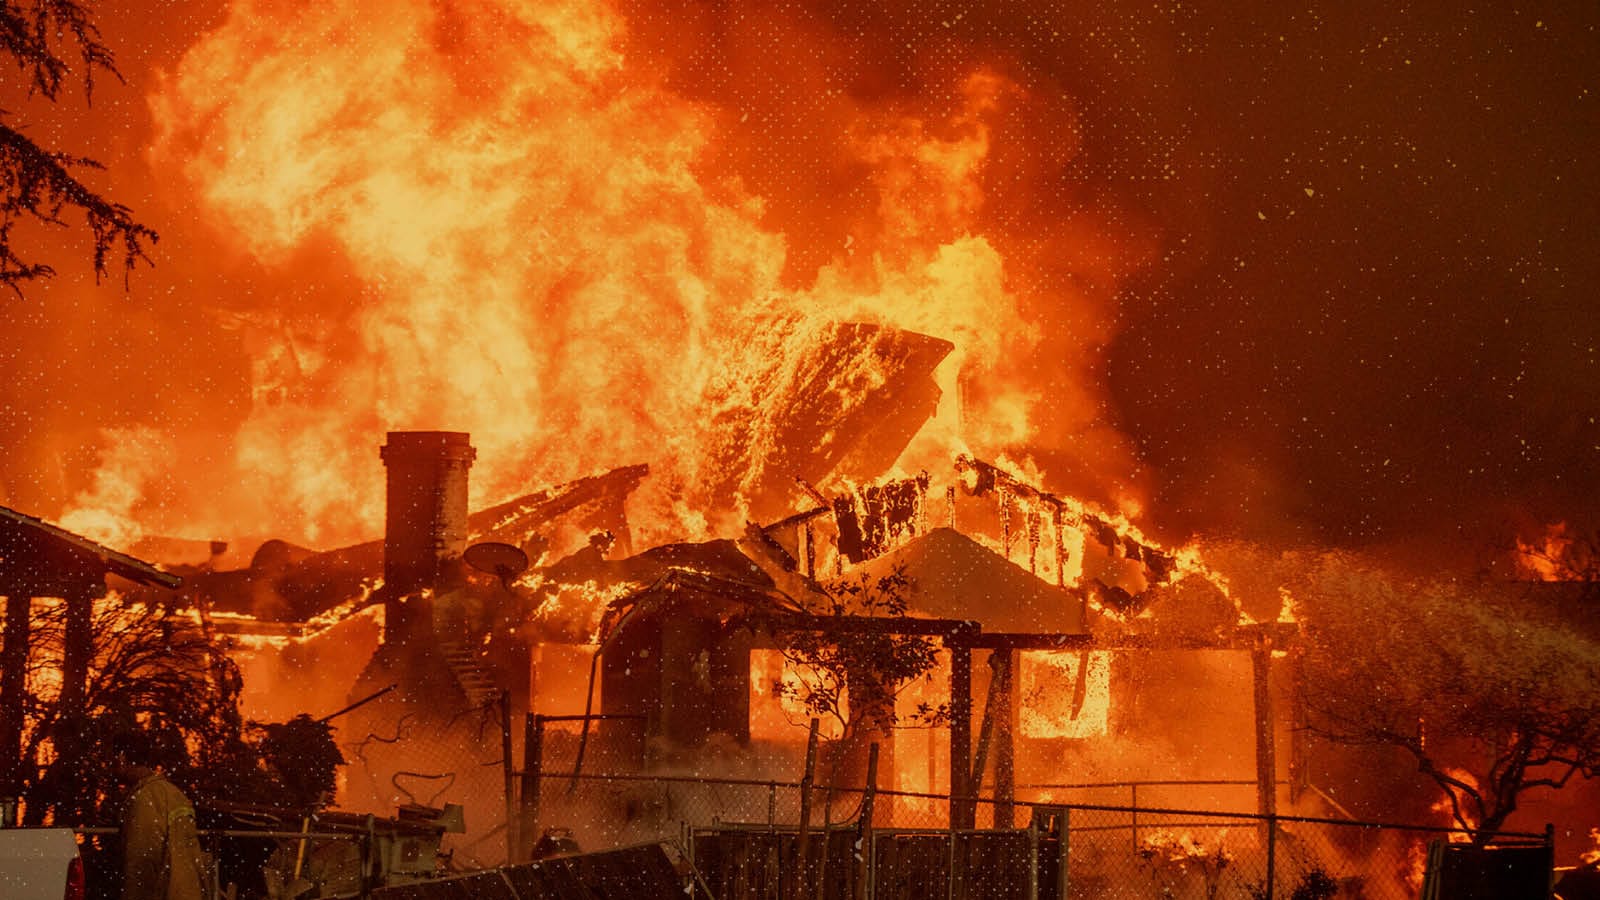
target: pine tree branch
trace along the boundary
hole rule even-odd
[[[0,283],[17,289],[18,283],[54,274],[50,267],[23,260],[13,247],[11,229],[17,222],[29,219],[45,224],[66,225],[62,215],[68,210],[82,211],[93,239],[93,265],[97,281],[108,273],[108,261],[114,252],[121,252],[125,280],[139,261],[149,262],[146,248],[159,240],[157,233],[136,221],[127,207],[108,200],[86,187],[69,170],[75,167],[101,168],[95,161],[44,150],[20,132],[0,121]]]

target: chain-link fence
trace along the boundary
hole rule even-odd
[[[1272,896],[1302,898],[1361,897],[1415,897],[1415,886],[1407,887],[1409,844],[1392,831],[1386,843],[1375,826],[1360,827],[1343,834],[1324,824],[1198,812],[1104,807],[1061,807],[1070,841],[1070,897],[1140,897],[1251,898]]]
[[[924,898],[930,889],[951,898],[1162,898],[1166,900],[1336,900],[1404,900],[1420,897],[1432,845],[1469,841],[1550,847],[1548,834],[1475,835],[1456,829],[1246,812],[1256,798],[1255,781],[1162,781],[1018,786],[1019,798],[963,797],[827,783],[815,766],[775,760],[766,771],[710,747],[678,761],[651,751],[638,716],[537,716],[529,718],[516,787],[517,801],[506,817],[519,861],[564,852],[593,852],[653,842],[671,843],[693,861],[713,897],[729,900],[752,898]],[[803,779],[759,777],[769,772],[805,772]],[[1199,810],[1182,804],[1193,797],[1217,804]]]
[[[573,770],[517,774],[526,790],[509,820],[510,829],[531,828],[548,843],[522,853],[520,861],[662,843],[683,859],[684,895],[732,900],[1008,900],[1411,900],[1426,895],[1424,874],[1450,868],[1443,849],[1471,838],[1512,851],[1535,851],[1515,860],[1505,855],[1490,868],[1512,879],[1507,890],[1474,896],[1545,896],[1549,885],[1551,835],[1524,833],[1473,835],[1454,829],[1332,819],[1134,806],[997,801],[771,780]],[[360,896],[384,883],[431,878],[425,853],[413,854],[422,868],[408,870],[396,863],[410,852],[400,831],[390,838],[353,819],[349,831],[326,833],[333,819],[301,831],[212,831],[209,836],[271,841],[283,858],[267,872],[285,883],[301,875],[345,890],[326,890],[323,896]],[[618,749],[597,733],[584,751],[594,763],[611,760]],[[554,759],[576,762],[577,744],[557,737]],[[951,820],[1010,823],[1012,827],[950,828]],[[1488,876],[1469,858],[1457,876],[1482,880]]]
[[[953,828],[950,796],[799,783],[695,776],[613,774],[567,770],[540,778],[538,827],[566,821],[585,851],[661,839],[686,849],[716,898],[791,898],[799,891],[807,900],[925,897],[930,889],[943,896],[969,898],[1162,898],[1166,900],[1337,900],[1409,900],[1420,896],[1430,844],[1468,840],[1461,830],[1357,821],[1138,806],[971,799],[967,818],[1013,827]],[[1547,844],[1547,835],[1505,833],[1477,838],[1500,844]]]
[[[1068,839],[1066,879],[1070,898],[1221,898],[1315,900],[1338,898],[1398,900],[1420,896],[1431,848],[1475,840],[1504,847],[1533,846],[1549,851],[1550,835],[1526,833],[1471,834],[1455,829],[1305,817],[1144,808],[1077,805],[1034,807],[1034,815],[1058,815]],[[1545,862],[1542,877],[1547,881],[1550,867]]]

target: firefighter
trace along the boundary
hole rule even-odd
[[[126,791],[122,808],[120,833],[122,852],[122,900],[204,900],[205,860],[199,843],[194,808],[185,795],[155,768],[158,757],[154,740],[146,732],[123,736],[117,743],[116,774]]]

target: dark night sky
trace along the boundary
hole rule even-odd
[[[807,118],[830,109],[811,94],[835,87],[856,103],[913,105],[948,72],[982,61],[1001,68],[1036,97],[1004,132],[1029,138],[1028,154],[995,164],[1027,187],[985,211],[997,243],[1023,244],[1053,221],[1089,212],[1142,245],[1114,282],[1085,291],[1099,302],[1101,418],[1126,434],[1149,491],[1148,515],[1168,534],[1203,532],[1369,545],[1413,538],[1507,541],[1511,527],[1590,518],[1600,475],[1596,234],[1600,135],[1600,8],[1591,3],[1535,4],[1520,8],[1250,1],[1195,9],[1185,4],[627,3],[633,62],[658,67],[674,90],[713,107],[742,111],[717,163],[738,172],[770,205],[768,223],[792,236],[787,279],[804,284],[868,197]],[[222,12],[221,6],[116,3],[98,9],[130,86],[103,88],[91,117],[67,110],[33,129],[44,140],[112,163],[108,184],[165,234],[159,267],[137,275],[131,299],[77,287],[78,269],[0,311],[7,331],[27,336],[0,362],[10,449],[67,460],[97,422],[137,406],[180,427],[202,424],[189,397],[205,395],[214,412],[240,402],[244,369],[192,295],[271,293],[291,280],[207,245],[209,232],[141,153],[151,127],[139,97]],[[141,350],[103,337],[110,323],[141,330],[194,365],[181,377]],[[55,483],[11,474],[12,501],[47,506],[73,488],[70,472]],[[40,371],[43,358],[97,353],[93,372]],[[1040,252],[1025,278],[1082,277],[1052,270]]]
[[[1249,4],[891,4],[889,9],[837,3],[813,17],[867,48],[858,91],[916,90],[919,58],[984,56],[1004,61],[1030,85],[1071,96],[1083,149],[1064,164],[1055,210],[1098,204],[1137,216],[1161,248],[1115,294],[1116,335],[1103,362],[1111,418],[1120,423],[1155,474],[1151,513],[1167,527],[1358,544],[1429,539],[1509,542],[1509,528],[1591,516],[1600,469],[1597,267],[1593,244],[1600,231],[1600,113],[1594,93],[1600,73],[1600,7],[1577,3],[1467,9],[1457,4]],[[684,80],[705,88],[709,48],[696,44]]]
[[[1442,532],[1519,512],[1544,519],[1587,515],[1600,469],[1595,315],[1596,157],[1596,7],[1431,12],[1376,5],[1292,14],[1268,10],[1204,23],[1196,53],[1181,55],[1179,80],[1191,87],[1191,128],[1225,166],[1209,189],[1180,203],[1176,233],[1196,247],[1134,281],[1122,295],[1126,323],[1109,373],[1126,423],[1164,479],[1171,506],[1214,522],[1219,508],[1233,507],[1247,528],[1275,516],[1310,524],[1325,538],[1360,541],[1415,530]]]

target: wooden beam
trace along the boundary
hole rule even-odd
[[[761,529],[769,533],[788,527],[806,524],[811,520],[832,513],[832,505],[822,505],[794,514],[764,526]]]
[[[751,617],[778,632],[797,632],[912,635],[944,638],[946,643],[963,642],[980,633],[980,625],[976,621],[894,616],[843,616],[784,614],[763,615]]]
[[[991,656],[990,663],[1000,687],[993,695],[998,706],[995,717],[995,799],[993,828],[1014,829],[1015,802],[1015,772],[1014,735],[1018,712],[1018,680],[1016,676],[1017,650],[997,650]]]
[[[516,836],[516,854],[519,861],[531,860],[533,848],[541,836],[539,828],[544,725],[546,717],[527,712],[524,719],[524,755],[519,790],[519,815]]]
[[[177,588],[183,583],[181,578],[162,571],[152,564],[111,549],[89,539],[37,518],[0,505],[0,528],[9,534],[12,542],[32,543],[40,557],[57,550],[73,558],[73,567],[92,571],[101,579],[108,572],[138,583],[154,587]],[[49,593],[36,592],[33,596],[53,596]]]
[[[70,596],[65,597],[65,618],[60,709],[62,718],[70,730],[75,730],[82,725],[90,664],[93,654],[92,618],[94,601],[105,594],[106,588],[103,580],[90,578],[81,580],[67,592]]]
[[[955,466],[958,473],[969,469],[991,477],[997,489],[1003,486],[1018,495],[1031,498],[1044,503],[1057,510],[1070,512],[1064,500],[1050,493],[1043,491],[1017,478],[1004,470],[993,465],[965,454],[957,455]]]
[[[1286,660],[1288,674],[1290,711],[1289,722],[1288,798],[1291,804],[1296,803],[1309,785],[1308,713],[1304,697],[1304,672],[1300,653],[1292,650]]]
[[[22,741],[26,710],[25,677],[31,639],[31,612],[32,598],[25,594],[14,593],[6,595],[3,643],[0,647],[0,796],[13,797],[20,796],[24,780]]]
[[[1077,649],[1090,646],[1104,646],[1094,635],[1083,633],[1027,633],[985,632],[981,633],[954,636],[950,639],[952,643],[972,649],[999,650],[1060,650]]]
[[[1270,637],[1263,637],[1251,651],[1254,697],[1257,786],[1258,790],[1258,812],[1264,816],[1275,815],[1276,781],[1275,770],[1274,720],[1270,681],[1271,660],[1273,646]]]
[[[971,649],[954,645],[951,649],[951,668],[950,787],[950,826],[954,829],[972,829],[975,824],[975,802],[970,798],[971,790],[969,782],[972,749],[971,718]]]
[[[1000,705],[995,696],[1002,686],[997,674],[992,672],[989,682],[970,779],[968,784],[969,792],[975,795],[981,793],[984,772],[987,767],[989,750],[996,725],[994,717]],[[993,670],[996,654],[991,653],[989,661]]]
[[[1298,626],[1292,623],[1263,623],[1238,627],[1219,637],[1142,635],[1135,634],[1104,637],[1086,633],[1052,633],[966,632],[953,634],[946,643],[974,649],[1049,650],[1097,649],[1106,650],[1147,649],[1152,650],[1246,650],[1254,648],[1262,639],[1267,639],[1280,649],[1292,644],[1298,633]]]

